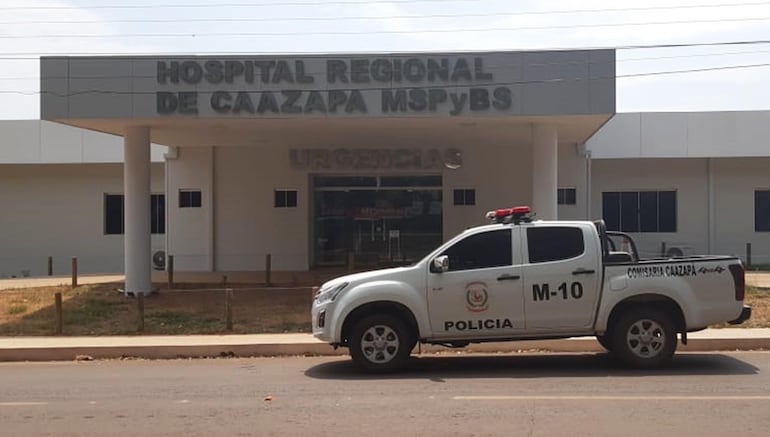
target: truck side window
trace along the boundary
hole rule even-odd
[[[449,256],[449,270],[454,271],[508,266],[512,264],[512,236],[510,228],[501,230],[490,231],[472,235],[454,244],[442,254]]]
[[[585,249],[582,229],[575,227],[534,227],[527,229],[527,236],[529,259],[529,263],[538,263],[562,260],[573,258],[582,255]]]

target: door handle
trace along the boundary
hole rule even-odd
[[[516,280],[520,279],[520,276],[518,275],[513,275],[505,274],[500,276],[496,279],[499,281],[508,280]]]
[[[586,269],[580,268],[572,272],[573,275],[581,275],[594,274],[595,272],[595,270],[591,269]]]

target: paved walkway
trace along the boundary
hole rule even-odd
[[[335,349],[307,334],[254,334],[248,335],[137,336],[79,337],[0,337],[0,361],[34,361],[73,360],[79,357],[106,358],[138,357],[152,359],[169,359],[185,357],[248,356],[314,355],[333,355],[348,354],[345,348]],[[679,351],[762,350],[770,350],[770,329],[751,329],[730,328],[726,329],[711,329],[689,334],[688,346],[680,345]],[[603,350],[593,337],[578,337],[569,339],[553,340],[495,342],[471,345],[461,349],[448,349],[440,346],[426,345],[418,347],[419,352],[461,351],[468,353],[505,353],[535,350],[558,352],[598,352]]]
[[[746,272],[746,280],[747,284],[760,288],[770,290],[770,272]]]

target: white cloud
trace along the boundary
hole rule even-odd
[[[60,0],[51,0],[32,4],[24,0],[3,0],[1,8],[5,9],[0,17],[2,23],[0,35],[0,97],[4,104],[0,106],[0,119],[20,119],[39,118],[39,62],[37,57],[41,55],[59,54],[63,55],[88,53],[99,54],[115,54],[162,50],[157,45],[121,40],[119,30],[98,13],[77,7],[71,2]],[[49,35],[81,35],[84,34],[96,34],[110,36],[115,38],[40,38]],[[83,21],[94,22],[87,24],[71,24],[66,21]],[[66,23],[35,23],[44,21],[64,21]],[[12,9],[32,6],[38,9]],[[45,7],[51,9],[39,9]]]

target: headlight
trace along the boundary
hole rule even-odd
[[[318,293],[316,296],[317,303],[323,303],[329,301],[334,301],[343,290],[348,286],[348,282],[344,282],[333,287],[327,289],[321,288]]]

